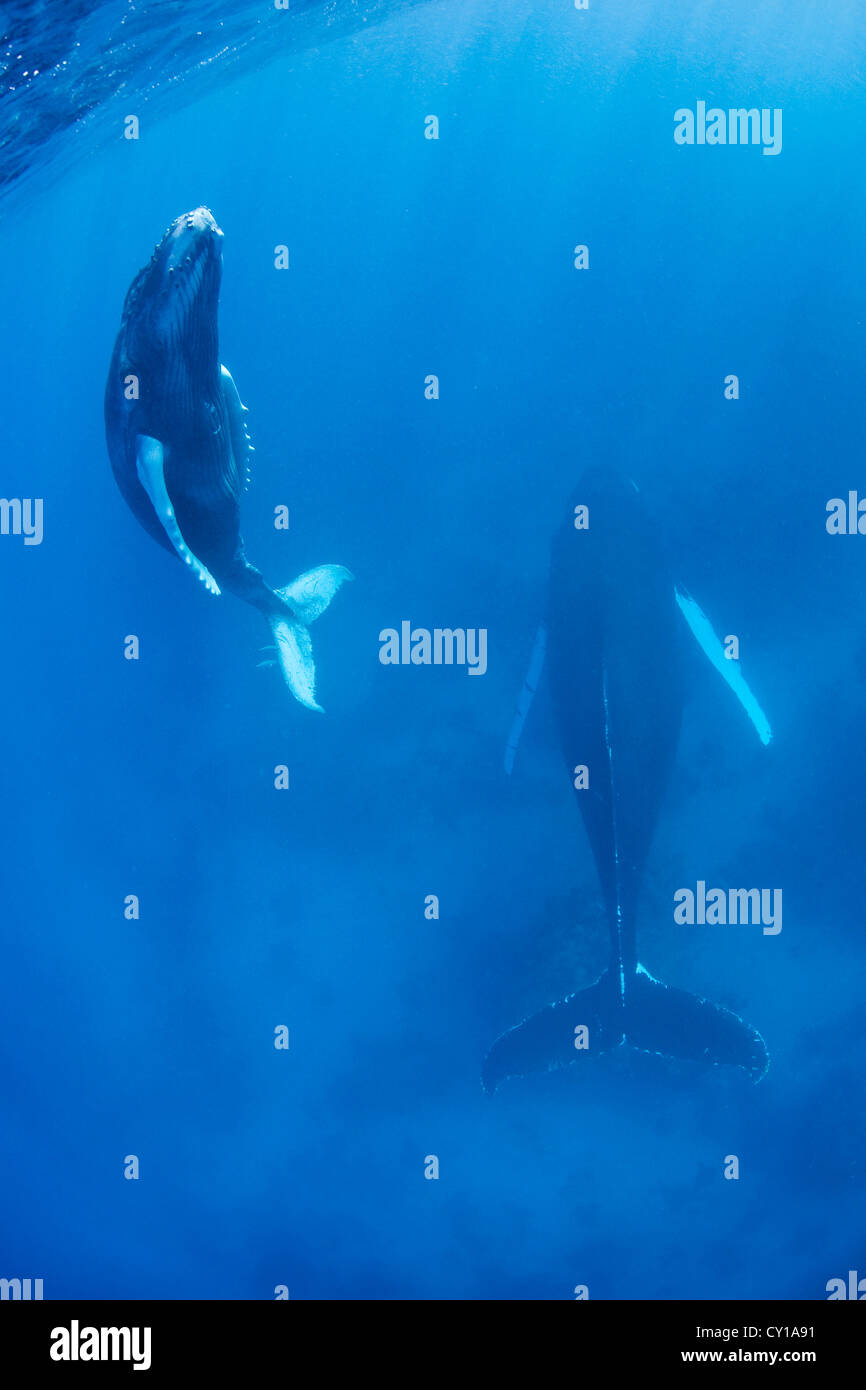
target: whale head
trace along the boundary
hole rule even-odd
[[[213,367],[217,352],[217,312],[222,269],[222,233],[209,209],[199,207],[178,217],[166,231],[147,265],[131,287],[124,312],[131,353],[137,360],[155,365],[158,361],[183,357],[190,366],[198,360],[202,366]]]

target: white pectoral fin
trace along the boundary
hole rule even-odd
[[[211,594],[220,595],[219,586],[206,567],[197,558],[188,547],[179,528],[172,503],[167,491],[164,474],[164,450],[159,440],[146,435],[137,435],[136,440],[136,467],[139,479],[149,498],[156,514],[177,554],[193,571]]]
[[[235,383],[231,374],[225,366],[221,364],[221,388],[229,423],[232,452],[240,483],[245,488],[249,481],[251,470],[251,456],[255,451],[251,443],[245,420],[248,410],[242,403]]]
[[[525,722],[532,704],[543,667],[546,653],[547,633],[546,627],[542,624],[537,631],[529,665],[519,697],[507,742],[504,758],[504,767],[506,775],[510,776],[513,769],[517,750]]]
[[[305,572],[285,587],[276,591],[279,597],[288,603],[302,623],[308,625],[324,612],[344,582],[351,581],[354,577],[348,569],[340,565],[326,564]]]
[[[738,661],[727,659],[722,641],[715,632],[707,616],[693,598],[684,590],[676,586],[675,591],[677,603],[689,627],[702,650],[736,695],[752,722],[762,743],[767,746],[772,740],[772,730],[767,718],[741,673]]]
[[[270,617],[270,623],[275,642],[278,661],[287,686],[294,697],[305,707],[316,711],[323,712],[315,697],[315,666],[310,635],[307,626],[288,618]]]

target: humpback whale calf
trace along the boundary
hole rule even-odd
[[[261,611],[270,625],[282,674],[293,696],[308,709],[322,710],[315,697],[315,668],[308,625],[323,612],[350,572],[340,565],[326,564],[306,572],[282,589],[272,590],[245,555],[240,529],[240,498],[248,480],[252,448],[244,421],[245,410],[230,372],[220,362],[218,343],[218,302],[222,270],[222,233],[208,208],[200,207],[175,219],[127,292],[105,390],[106,437],[111,466],[122,495],[139,522],[154,539],[178,556],[212,595],[227,590]]]
[[[500,1036],[484,1062],[482,1083],[491,1092],[507,1077],[562,1066],[623,1045],[667,1056],[742,1067],[757,1081],[766,1071],[769,1057],[761,1035],[729,1010],[655,979],[639,961],[636,932],[641,880],[678,742],[683,699],[680,609],[707,655],[717,665],[713,631],[699,607],[670,579],[655,528],[651,525],[634,484],[615,475],[590,472],[583,477],[576,500],[589,506],[590,529],[577,532],[570,516],[553,539],[547,619],[537,641],[528,678],[534,687],[546,658],[562,752],[570,769],[579,763],[589,768],[589,786],[576,793],[602,889],[610,940],[609,966],[595,983],[543,1009]],[[734,686],[765,743],[770,739],[769,725],[741,678]],[[576,1032],[588,1028],[587,1050],[576,1048]],[[511,735],[505,766],[510,770],[517,738]],[[526,701],[517,712],[520,724],[526,715]]]

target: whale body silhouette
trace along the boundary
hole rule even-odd
[[[222,233],[208,208],[200,207],[175,219],[127,292],[104,395],[106,436],[111,466],[120,490],[135,516],[153,538],[177,556],[214,596],[226,589],[262,612],[272,629],[277,658],[290,691],[306,708],[322,710],[315,697],[315,668],[308,625],[323,612],[350,572],[341,565],[326,564],[307,572],[283,588],[273,590],[246,557],[240,529],[240,500],[248,481],[252,448],[244,420],[246,412],[230,372],[219,362],[218,305],[222,268]]]
[[[568,766],[587,765],[591,784],[576,794],[602,889],[610,941],[609,966],[594,984],[540,1010],[498,1038],[483,1064],[482,1083],[491,1092],[507,1077],[562,1066],[623,1045],[667,1056],[741,1067],[758,1081],[770,1064],[762,1035],[731,1011],[655,979],[638,960],[637,925],[642,878],[677,748],[683,703],[682,616],[715,666],[718,641],[699,607],[671,579],[657,531],[648,518],[635,485],[614,473],[591,470],[582,479],[574,500],[588,509],[589,529],[576,532],[572,509],[553,541],[547,617],[530,669],[533,687],[546,663],[562,752]],[[769,725],[741,676],[734,682],[723,669],[764,742],[770,741]],[[575,1047],[575,1029],[588,1029],[586,1051]],[[512,766],[519,729],[509,743],[505,768]]]

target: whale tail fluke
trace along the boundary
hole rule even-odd
[[[560,1068],[580,1059],[584,1054],[581,1046],[585,1040],[588,1044],[586,1051],[607,1052],[623,1041],[622,1011],[617,1009],[617,998],[606,971],[594,984],[542,1009],[500,1036],[486,1057],[482,1072],[482,1085],[489,1094],[495,1091],[500,1083],[509,1077]]]
[[[770,1063],[765,1043],[759,1033],[732,1012],[688,992],[664,985],[639,966],[622,999],[611,975],[606,971],[593,985],[545,1008],[499,1037],[485,1060],[481,1079],[485,1090],[491,1093],[508,1077],[558,1068],[624,1045],[672,1058],[701,1061],[711,1065],[739,1066],[755,1081],[761,1080]]]
[[[283,588],[275,591],[277,597],[285,606],[285,612],[276,611],[268,614],[278,661],[286,683],[293,696],[308,709],[323,712],[315,697],[315,664],[309,625],[324,612],[343,583],[353,579],[351,572],[341,565],[323,565],[304,573]]]
[[[702,1061],[715,1066],[736,1066],[745,1070],[756,1083],[765,1075],[769,1065],[769,1057],[764,1040],[759,1032],[732,1011],[689,992],[661,983],[640,965],[627,995],[626,1008],[626,1041],[637,1049],[686,1060]]]

